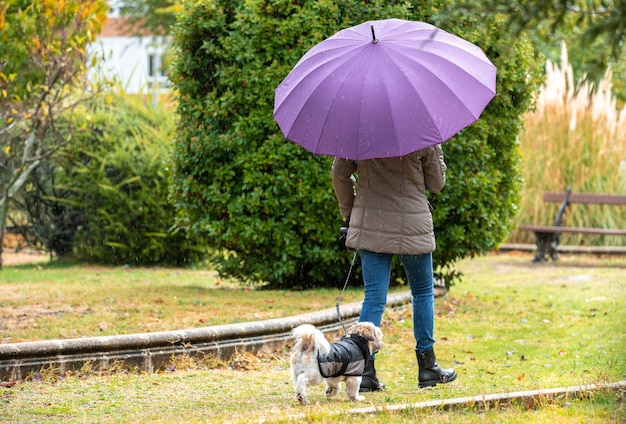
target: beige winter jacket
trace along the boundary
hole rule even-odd
[[[446,167],[441,146],[437,145],[401,157],[355,161],[335,158],[332,167],[332,179],[341,214],[344,219],[350,217],[349,228],[346,241],[346,247],[382,253],[403,254],[421,254],[433,252],[436,247],[432,217],[429,204],[425,195],[425,189],[435,194],[444,187]],[[357,183],[353,184],[353,174],[358,174]]]

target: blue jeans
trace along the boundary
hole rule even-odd
[[[423,352],[431,348],[435,341],[433,337],[434,329],[434,295],[432,253],[418,255],[398,255],[403,265],[408,281],[412,297],[413,317],[413,330],[418,352]],[[380,326],[387,299],[390,278],[392,259],[394,255],[361,250],[360,253],[365,293],[360,316],[360,321],[372,321],[376,326]]]

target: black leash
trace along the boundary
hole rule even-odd
[[[338,320],[341,325],[343,329],[345,334],[347,334],[347,330],[342,320],[340,311],[339,302],[343,300],[343,294],[346,288],[350,278],[356,259],[358,253],[359,252],[355,251],[350,266],[343,288],[339,297],[337,298],[336,309]]]

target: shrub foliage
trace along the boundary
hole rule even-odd
[[[74,126],[83,128],[76,132],[71,146],[39,168],[25,197],[25,204],[31,216],[32,228],[40,230],[38,236],[58,255],[85,262],[115,265],[181,265],[193,262],[200,258],[201,252],[192,246],[186,237],[186,231],[174,231],[174,207],[169,201],[170,168],[168,158],[174,127],[173,116],[164,108],[147,105],[137,97],[110,93],[107,98],[90,109],[86,109]]]
[[[521,116],[529,107],[537,82],[538,67],[530,46],[521,41],[508,51],[508,40],[500,41],[505,32],[504,24],[496,19],[487,21],[469,18],[447,23],[444,12],[454,3],[446,0],[421,2],[417,5],[401,1],[347,1],[305,0],[298,2],[283,0],[189,2],[180,15],[174,33],[177,58],[171,77],[179,93],[179,119],[173,156],[174,169],[172,191],[179,225],[204,239],[221,253],[215,257],[220,273],[249,282],[265,281],[275,286],[335,286],[343,284],[351,256],[336,247],[340,217],[329,178],[331,158],[315,156],[285,139],[272,118],[274,90],[308,49],[340,29],[368,20],[393,17],[430,22],[479,44],[499,68],[498,94],[479,122],[446,144],[445,149],[449,166],[449,184],[439,196],[432,196],[438,241],[435,263],[440,274],[453,275],[449,268],[457,259],[493,249],[507,234],[519,194],[517,138]]]

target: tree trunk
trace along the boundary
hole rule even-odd
[[[8,211],[8,197],[4,196],[0,201],[0,272],[3,268],[3,253],[4,239],[6,228],[6,222]]]
[[[32,159],[35,157],[34,146],[36,139],[32,132],[26,140],[21,165],[18,169],[17,173],[13,175],[13,177],[7,187],[2,187],[2,193],[0,199],[0,271],[2,270],[3,258],[3,246],[10,201],[13,197],[25,184],[29,176],[32,172],[40,163],[40,159]]]
[[[0,226],[0,271],[2,271],[3,267],[3,248],[4,240],[5,230],[4,226]]]

